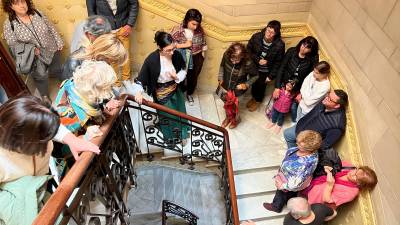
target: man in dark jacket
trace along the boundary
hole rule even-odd
[[[280,31],[281,25],[279,21],[274,20],[269,22],[267,26],[261,31],[257,33],[253,34],[247,45],[248,52],[255,65],[257,65],[258,73],[259,77],[256,82],[252,86],[252,98],[246,105],[249,111],[255,111],[263,100],[267,83],[274,79],[278,71],[285,52],[285,44],[282,40]]]
[[[139,6],[137,0],[86,0],[86,3],[89,16],[94,15],[101,15],[108,19],[111,25],[112,29],[117,31],[117,35],[120,40],[129,53],[130,45],[130,35],[132,31],[132,28],[135,24],[138,13]],[[130,80],[130,58],[128,53],[128,62],[122,66],[121,80]],[[113,68],[117,71],[118,71],[118,68]]]
[[[345,107],[348,101],[348,96],[343,90],[337,89],[332,91],[324,98],[322,102],[317,105],[307,114],[298,121],[296,125],[286,129],[284,132],[284,137],[286,141],[289,148],[296,146],[296,137],[298,133],[304,130],[313,130],[318,132],[321,134],[323,141],[322,139],[321,150],[327,149],[333,146],[339,139],[345,131],[346,121],[346,116]]]

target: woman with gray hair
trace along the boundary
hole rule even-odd
[[[110,33],[112,29],[110,24],[109,21],[102,16],[98,15],[94,15],[89,17],[85,20],[80,23],[76,28],[73,35],[71,43],[70,51],[71,55],[73,53],[81,47],[82,39],[87,38],[92,42],[98,37],[103,34]]]
[[[285,217],[283,225],[302,225],[306,224],[313,225],[322,225],[326,221],[333,219],[337,215],[336,211],[327,206],[323,204],[317,204],[309,205],[307,199],[300,197],[290,198],[287,204],[287,209],[288,207],[289,213]]]
[[[98,15],[94,15],[87,18],[86,20],[79,24],[75,30],[71,43],[70,52],[71,53],[66,60],[64,64],[62,74],[59,80],[63,80],[71,78],[72,74],[78,66],[82,64],[83,59],[78,59],[74,56],[82,54],[86,51],[86,46],[90,43],[94,43],[97,38],[104,34],[107,34],[111,32],[111,26],[109,22],[103,17]]]

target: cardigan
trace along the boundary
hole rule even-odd
[[[140,83],[142,87],[146,89],[147,94],[151,95],[151,96],[155,97],[155,93],[157,86],[158,76],[159,78],[161,70],[160,53],[158,49],[157,49],[148,56],[145,60],[142,66],[136,81]],[[182,70],[185,70],[186,68],[185,62],[181,55],[178,51],[174,51],[172,58],[172,62],[175,69],[177,73]]]
[[[263,42],[264,37],[266,28],[263,29],[263,30],[252,35],[251,39],[248,42],[247,47],[250,57],[256,65],[259,65],[259,59],[263,58],[267,60],[267,66],[269,70],[268,77],[272,79],[276,77],[278,70],[284,57],[285,51],[285,44],[280,37],[273,41],[271,46],[265,57],[262,57],[261,57]]]

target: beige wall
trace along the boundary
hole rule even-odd
[[[379,178],[379,185],[372,194],[372,199],[376,214],[377,224],[384,225],[400,224],[400,134],[400,28],[400,0],[313,0],[309,21],[309,25],[315,32],[338,69],[348,89],[357,127],[361,150],[361,155],[365,163],[375,168]]]

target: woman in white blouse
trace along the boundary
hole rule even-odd
[[[148,94],[152,96],[155,102],[176,110],[185,114],[186,112],[184,97],[179,85],[186,78],[186,67],[185,62],[180,53],[175,51],[176,47],[170,34],[158,30],[155,35],[155,41],[158,47],[158,49],[150,54],[145,60],[138,77],[136,83],[142,87],[135,97],[136,101],[141,102],[143,98],[141,94],[143,91],[143,87],[145,87]],[[160,127],[162,133],[164,137],[164,141],[168,144],[176,144],[177,140],[185,140],[188,136],[188,127],[177,122],[178,118],[163,112],[159,111]],[[177,129],[181,132],[176,132]]]

